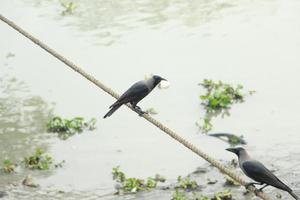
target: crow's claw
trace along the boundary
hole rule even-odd
[[[143,114],[147,114],[147,112],[142,111],[140,107],[136,106],[135,105],[135,109],[134,107],[135,111],[140,115],[138,116],[142,116]]]
[[[265,184],[267,185],[265,185],[257,190],[260,190],[258,191],[262,192],[264,188],[265,188],[270,185]]]
[[[136,105],[135,108],[136,109],[141,110],[141,108],[140,107]]]
[[[253,182],[249,182],[251,183],[247,183],[245,186],[246,190],[247,189],[251,186],[255,187],[253,186],[258,185],[263,185],[261,183]]]

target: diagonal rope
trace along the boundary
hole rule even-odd
[[[82,69],[66,58],[27,32],[17,25],[12,21],[0,14],[0,20],[1,20],[11,27],[36,44],[56,58],[64,63],[72,69],[90,81],[110,95],[117,99],[120,96],[110,88],[105,85],[99,81],[94,77],[86,72]],[[143,115],[142,117],[160,129],[174,139],[204,159],[212,165],[217,168],[223,173],[227,175],[243,186],[247,184],[245,180],[244,180],[236,173],[224,166],[219,162],[198,148],[169,128],[149,115]],[[273,200],[269,196],[261,191],[256,190],[255,186],[249,186],[247,189],[254,193],[254,194],[262,199],[267,200]],[[136,112],[130,105],[126,105],[131,109]]]

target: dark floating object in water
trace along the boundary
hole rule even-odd
[[[35,188],[39,187],[39,185],[35,183],[33,177],[31,175],[27,175],[23,181],[22,182],[23,185],[26,186]]]
[[[0,198],[7,196],[7,193],[3,191],[0,191]]]
[[[208,169],[205,167],[197,167],[197,169],[196,170],[191,173],[193,174],[203,174],[208,172]]]
[[[243,138],[243,136],[237,136],[233,134],[227,133],[212,133],[207,135],[210,135],[208,136],[217,137],[221,139],[223,140],[225,139],[222,139],[223,137],[227,138],[227,142],[233,145],[243,144],[247,144],[247,143]]]

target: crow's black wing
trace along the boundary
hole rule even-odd
[[[149,95],[149,89],[146,85],[144,81],[140,81],[131,86],[128,90],[123,93],[120,97],[114,104],[110,106],[110,108],[118,105],[125,104],[131,102],[137,102],[144,98],[148,93]]]
[[[243,162],[242,167],[247,176],[258,182],[267,184],[286,191],[292,190],[287,186],[280,180],[268,169],[261,163],[255,160],[251,160]]]

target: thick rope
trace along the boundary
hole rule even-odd
[[[119,95],[110,88],[105,85],[99,81],[94,77],[86,72],[81,68],[76,65],[36,38],[27,32],[10,20],[0,14],[0,19],[11,27],[36,44],[56,58],[61,61],[84,77],[109,94],[118,100]],[[219,162],[211,157],[207,154],[183,138],[172,130],[167,127],[160,122],[153,118],[149,115],[143,115],[141,116],[157,127],[177,141],[204,159],[212,165],[217,168],[223,173],[227,175],[243,186],[247,183],[236,173],[224,166]],[[257,190],[254,186],[249,186],[247,189],[252,192],[262,199],[267,200],[271,200],[271,198],[266,194],[262,192]],[[136,112],[130,105],[126,105],[131,109]]]

